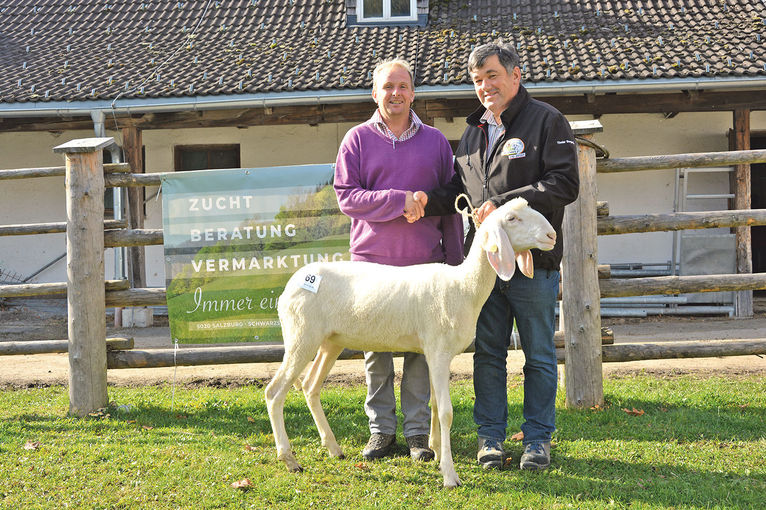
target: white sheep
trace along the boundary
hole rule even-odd
[[[278,302],[285,352],[282,363],[265,391],[267,407],[275,439],[278,459],[284,461],[290,471],[301,471],[290,446],[284,423],[284,404],[287,392],[311,360],[316,357],[302,384],[307,403],[318,429],[322,443],[333,457],[343,457],[320,403],[321,386],[343,348],[366,351],[423,353],[429,366],[432,408],[430,446],[437,453],[446,488],[461,485],[453,464],[449,434],[453,416],[449,387],[450,362],[455,356],[464,351],[473,339],[479,314],[494,285],[496,274],[506,281],[514,274],[516,260],[522,273],[532,278],[533,265],[529,249],[551,250],[555,244],[556,234],[548,221],[521,198],[515,198],[488,215],[477,231],[473,245],[465,261],[459,267],[436,263],[402,267],[388,266],[365,262],[331,262],[310,264],[297,271],[289,280]]]

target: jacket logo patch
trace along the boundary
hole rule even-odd
[[[501,152],[502,156],[508,156],[509,159],[513,159],[525,157],[525,153],[524,151],[525,147],[524,143],[521,139],[517,138],[513,138],[506,141],[503,147]]]

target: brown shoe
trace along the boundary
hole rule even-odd
[[[384,457],[389,454],[395,442],[396,437],[395,434],[390,434],[372,433],[365,447],[362,452],[363,457],[368,461],[378,459]]]
[[[428,447],[428,442],[429,436],[425,434],[423,435],[417,435],[405,438],[410,451],[410,455],[413,460],[426,462],[435,459],[435,452]]]

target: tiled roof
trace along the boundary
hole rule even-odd
[[[627,1],[565,0],[471,1],[431,0],[427,27],[346,27],[346,0],[0,0],[0,102],[65,101],[124,98],[167,97],[317,90],[363,89],[371,86],[370,71],[378,60],[399,55],[416,65],[417,85],[469,84],[464,64],[472,46],[501,37],[517,46],[522,59],[524,80],[528,82],[570,83],[593,80],[645,80],[702,77],[766,77],[766,2],[762,0]]]

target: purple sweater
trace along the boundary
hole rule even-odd
[[[412,138],[396,143],[382,135],[372,124],[366,123],[354,127],[345,135],[337,156],[334,186],[341,211],[351,218],[350,250],[352,259],[397,266],[436,262],[445,262],[452,265],[458,265],[463,259],[463,225],[459,215],[425,217],[410,225],[403,216],[406,191],[430,190],[450,181],[454,173],[451,148],[443,133],[432,127],[423,124]]]

